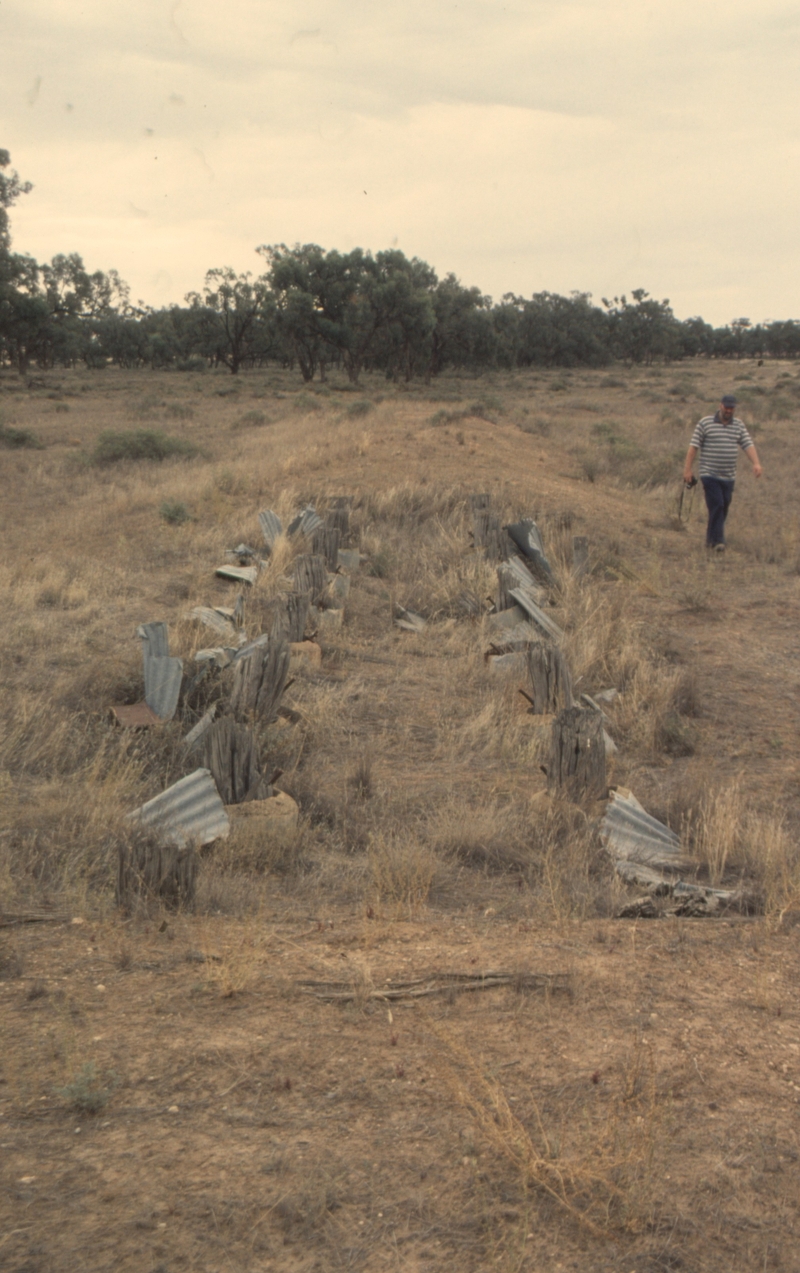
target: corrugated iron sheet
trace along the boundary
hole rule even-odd
[[[210,628],[222,636],[236,639],[236,630],[232,621],[222,615],[214,608],[203,606],[197,606],[190,613],[190,617],[197,620]]]
[[[183,667],[182,659],[175,657],[164,657],[148,656],[144,660],[145,703],[154,711],[161,721],[167,721],[173,718],[177,707],[182,683]]]
[[[210,770],[199,768],[127,816],[130,821],[138,821],[142,826],[158,828],[166,842],[181,848],[192,842],[201,845],[229,836],[230,823]]]
[[[355,573],[360,569],[361,555],[358,550],[340,548],[338,552],[338,564],[344,570],[350,573]]]
[[[215,647],[211,648],[205,648],[196,652],[194,656],[195,663],[214,663],[218,668],[223,668],[228,666],[236,653],[235,649],[227,647]]]
[[[402,607],[397,606],[397,616],[395,619],[395,625],[405,630],[419,633],[425,629],[426,625],[425,619],[421,616]]]
[[[277,514],[270,510],[266,510],[259,513],[259,523],[267,550],[271,551],[274,546],[275,542],[282,532],[282,524]]]
[[[223,565],[215,569],[215,574],[220,577],[252,585],[256,582],[258,575],[258,566],[247,566],[243,567],[230,565]]]
[[[730,901],[738,895],[738,891],[712,888],[694,883],[668,877],[661,872],[647,866],[626,860],[620,860],[615,863],[615,872],[628,883],[640,885],[657,894],[668,894],[673,897],[712,896],[721,901]]]
[[[510,537],[524,555],[530,560],[547,580],[552,579],[552,570],[545,554],[541,536],[535,523],[532,519],[523,519],[518,522],[504,527]]]
[[[294,517],[287,527],[287,535],[292,536],[297,534],[308,535],[312,534],[315,530],[324,525],[323,519],[316,512],[314,506],[308,506]]]
[[[166,623],[161,621],[139,625],[136,635],[143,640],[143,656],[146,660],[148,656],[165,657],[169,655],[168,627]]]
[[[260,636],[249,642],[241,646],[233,655],[231,661],[235,663],[248,655],[254,650],[261,647],[269,645],[270,641],[270,634],[261,634]]]
[[[535,599],[539,600],[544,595],[533,575],[520,558],[516,557],[510,557],[503,564],[514,576],[519,582],[520,586],[527,588],[531,591]]]
[[[601,839],[614,858],[653,867],[659,867],[677,872],[686,868],[687,864],[681,858],[680,838],[670,829],[647,813],[631,792],[619,789],[612,791],[600,829]]]
[[[547,635],[554,641],[561,641],[564,635],[561,628],[540,608],[530,590],[522,587],[510,590],[510,594],[533,622]]]

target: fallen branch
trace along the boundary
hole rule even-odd
[[[568,989],[568,975],[564,973],[522,973],[488,971],[480,974],[452,973],[433,974],[403,982],[388,980],[381,987],[368,989],[355,987],[353,982],[331,982],[302,980],[295,983],[299,989],[321,1000],[331,1002],[344,1002],[370,1000],[389,1001],[427,997],[434,995],[478,991],[508,986],[518,990],[541,990],[565,993]]]
[[[50,912],[27,911],[15,913],[0,912],[0,928],[29,923],[70,923],[70,915]]]

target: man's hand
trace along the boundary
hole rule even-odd
[[[758,456],[755,446],[753,445],[747,449],[746,454],[752,465],[754,475],[757,479],[761,477],[763,471]]]

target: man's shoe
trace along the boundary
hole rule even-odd
[[[725,553],[725,543],[719,543],[714,545],[714,551],[718,553]]]

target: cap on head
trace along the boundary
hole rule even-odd
[[[722,396],[721,401],[722,406],[729,408],[734,408],[737,403],[737,397],[733,394],[726,394]]]

